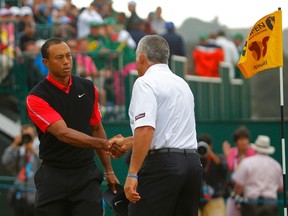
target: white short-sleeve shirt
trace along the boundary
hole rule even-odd
[[[132,92],[132,96],[129,109],[130,122],[133,133],[136,128],[144,126],[152,126],[155,130],[150,149],[169,148],[192,149],[196,149],[197,147],[195,118],[194,107],[194,96],[188,84],[181,78],[173,73],[172,73],[167,64],[157,64],[150,67],[143,76],[138,78],[134,84]]]
[[[278,189],[283,187],[283,180],[282,176],[281,167],[279,163],[274,159],[268,155],[256,154],[256,155],[246,158],[242,161],[239,167],[232,177],[237,183],[244,186],[244,197],[251,199],[256,199],[260,196],[267,198],[277,199],[277,193]]]

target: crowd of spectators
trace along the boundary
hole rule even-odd
[[[2,86],[13,84],[13,67],[18,56],[24,55],[28,66],[27,73],[28,88],[31,89],[36,83],[47,75],[47,69],[41,62],[41,55],[37,55],[43,42],[51,36],[61,37],[68,41],[74,53],[75,65],[73,73],[92,80],[99,90],[99,99],[103,114],[108,110],[110,119],[124,118],[110,113],[116,107],[117,112],[125,103],[125,94],[124,81],[130,71],[136,70],[135,57],[135,51],[137,44],[142,37],[148,34],[157,34],[163,36],[169,44],[171,55],[188,56],[183,37],[175,31],[175,27],[173,22],[165,20],[162,15],[162,8],[159,6],[149,13],[146,18],[141,18],[137,13],[137,3],[133,0],[128,2],[127,7],[129,14],[119,11],[114,11],[112,0],[92,0],[87,7],[78,8],[69,0],[28,0],[24,1],[6,1],[0,10],[0,82]],[[214,40],[212,37],[206,38],[201,37],[201,44],[193,49],[191,54],[194,66],[193,74],[201,76],[219,77],[219,66],[222,61],[233,64],[233,73],[240,77],[240,73],[236,66],[243,41],[238,33],[234,43],[225,37],[225,32],[214,33]]]
[[[38,55],[42,44],[48,38],[54,36],[64,38],[68,43],[72,49],[75,62],[75,69],[72,73],[92,80],[99,90],[99,99],[103,114],[108,110],[110,119],[122,118],[125,116],[111,114],[111,112],[116,106],[116,111],[125,104],[125,96],[124,79],[131,71],[136,69],[135,58],[135,50],[138,42],[144,35],[151,34],[165,34],[174,31],[174,26],[172,22],[167,23],[161,15],[162,10],[159,6],[144,19],[138,16],[136,10],[137,5],[135,1],[128,1],[127,7],[130,13],[128,16],[123,12],[114,10],[112,0],[92,0],[87,7],[78,8],[73,4],[71,0],[28,0],[26,1],[6,1],[0,10],[0,42],[1,46],[0,53],[1,66],[0,81],[3,87],[6,83],[9,87],[13,81],[13,66],[20,55],[24,56],[25,68],[27,65],[27,80],[28,88],[31,89],[36,83],[47,75],[47,69],[41,62],[41,55]],[[179,39],[175,40],[172,37],[169,43],[173,47],[178,47],[172,44],[178,43]],[[181,41],[181,55],[185,56],[183,39]]]

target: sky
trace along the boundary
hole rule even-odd
[[[167,21],[173,21],[177,28],[181,25],[186,18],[197,18],[204,21],[209,22],[218,17],[219,24],[227,26],[229,28],[247,28],[251,27],[259,20],[263,17],[275,11],[280,7],[282,11],[282,24],[283,28],[288,28],[288,4],[287,0],[199,0],[195,1],[185,0],[135,0],[137,3],[136,11],[139,16],[144,19],[147,17],[148,13],[155,10],[157,6],[162,6],[162,16]],[[127,8],[128,0],[113,0],[113,8],[119,12],[125,12],[128,17],[130,13]],[[88,6],[92,0],[72,0],[73,3],[79,8]]]

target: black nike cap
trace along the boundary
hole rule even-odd
[[[104,193],[103,196],[104,201],[110,206],[114,213],[118,216],[127,216],[128,214],[128,207],[129,201],[126,197],[125,195],[123,186],[122,186],[118,184],[116,185],[115,185],[117,192],[115,195],[109,187]]]

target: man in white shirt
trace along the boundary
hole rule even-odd
[[[235,182],[235,193],[240,196],[243,196],[245,201],[241,206],[241,215],[246,216],[254,216],[275,215],[279,215],[279,211],[277,201],[277,193],[283,190],[283,180],[281,172],[281,166],[276,160],[269,156],[269,154],[273,154],[275,150],[274,146],[270,146],[270,138],[267,136],[259,135],[255,142],[252,146],[257,153],[256,155],[246,158],[242,161],[238,169],[234,174],[232,178]]]
[[[168,43],[163,37],[155,35],[147,35],[140,40],[136,50],[136,64],[139,77],[134,84],[129,110],[130,121],[133,134],[133,137],[111,139],[110,142],[122,146],[112,153],[115,157],[119,156],[129,148],[133,146],[129,170],[124,188],[126,197],[131,201],[128,210],[130,216],[154,216],[170,216],[174,215],[197,216],[202,176],[202,168],[199,156],[196,152],[197,147],[195,117],[194,110],[194,97],[188,85],[184,80],[173,73],[168,66],[168,60],[170,52]]]

